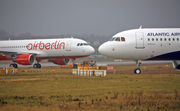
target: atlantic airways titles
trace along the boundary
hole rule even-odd
[[[148,33],[147,36],[180,36],[180,32],[171,33],[167,32],[166,33],[162,32],[163,33]]]

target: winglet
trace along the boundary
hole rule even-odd
[[[140,30],[142,28],[142,24],[139,28]]]

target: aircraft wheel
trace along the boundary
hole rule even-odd
[[[9,67],[14,67],[14,64],[10,64]]]
[[[180,64],[179,66],[178,64],[176,69],[180,69]]]
[[[135,69],[134,72],[136,74],[140,74],[141,72],[141,70],[139,69]]]
[[[38,68],[41,68],[41,64],[37,64]]]
[[[18,65],[16,64],[14,64],[14,68],[18,68]]]
[[[41,68],[41,64],[35,64],[34,63],[33,68]]]
[[[19,68],[18,67],[18,65],[16,64],[10,64],[9,67]]]
[[[74,63],[73,68],[77,68],[77,64],[75,64]]]
[[[34,63],[33,68],[38,68],[38,66],[39,65],[35,64]]]

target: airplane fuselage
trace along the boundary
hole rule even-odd
[[[135,29],[122,32],[119,33],[115,35],[107,42],[103,44],[99,47],[99,53],[108,57],[119,59],[138,60],[180,60],[180,28],[171,28],[165,29],[167,28],[162,28],[160,29]],[[116,38],[120,37],[119,38],[119,39]]]
[[[41,65],[39,64],[40,60],[45,59],[52,59],[49,61],[51,61],[55,64],[62,65],[66,65],[69,61],[71,58],[74,62],[75,58],[85,57],[90,55],[94,53],[95,52],[94,48],[89,45],[88,45],[86,41],[79,39],[69,38],[66,38],[62,39],[48,39],[20,40],[14,40],[4,41],[0,41],[0,60],[12,60],[13,63],[14,61],[14,64],[10,64],[11,68],[12,66],[16,68],[19,67],[15,63],[16,62],[19,64],[26,65],[30,65],[34,64],[34,65],[33,66],[35,68],[41,68]],[[36,65],[34,63],[36,59],[37,63]]]
[[[94,52],[94,49],[90,46],[86,44],[88,43],[83,40],[79,39],[42,39],[38,40],[38,39],[36,40],[16,40],[4,41],[0,41],[0,51],[3,55],[4,54],[10,58],[9,54],[12,55],[13,53],[16,54],[34,54],[37,60],[40,59],[59,58],[76,58],[81,57],[88,56]],[[77,46],[78,43],[82,43],[83,45],[81,46]],[[84,45],[85,44],[87,45]]]

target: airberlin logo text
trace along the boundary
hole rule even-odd
[[[48,43],[43,43],[42,41],[38,42],[35,41],[34,43],[30,43],[27,45],[27,49],[30,50],[39,50],[37,49],[41,50],[45,50],[44,49],[46,50],[57,49],[65,49],[65,43],[64,42],[56,41],[52,43],[46,42]]]

